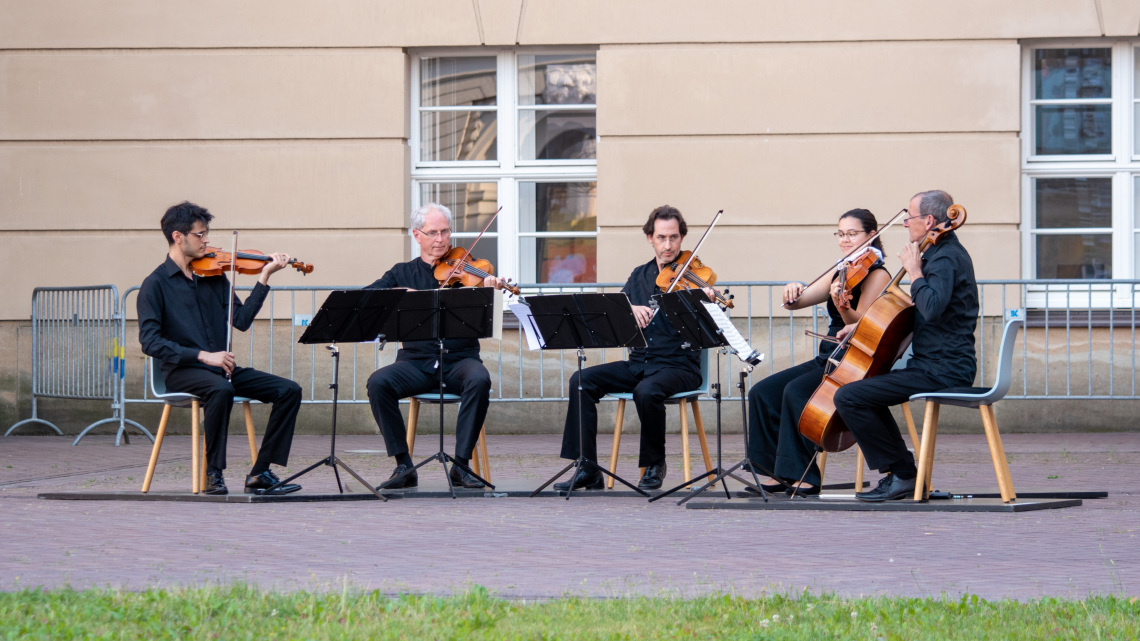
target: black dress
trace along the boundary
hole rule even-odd
[[[822,341],[816,358],[771,375],[754,385],[749,392],[749,440],[747,456],[758,472],[792,483],[800,480],[811,485],[819,486],[821,482],[819,468],[812,460],[816,445],[800,434],[798,429],[799,419],[811,396],[821,383],[828,357],[834,349],[834,343]],[[827,309],[830,319],[827,335],[834,336],[846,325],[839,311],[829,296],[827,300]],[[858,307],[862,288],[862,282],[852,290],[851,307]],[[878,265],[872,271],[886,268]]]

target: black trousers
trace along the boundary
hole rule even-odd
[[[609,392],[631,392],[641,425],[639,467],[661,464],[665,459],[665,429],[666,413],[664,400],[675,393],[696,389],[702,383],[699,372],[671,368],[660,370],[649,376],[634,374],[628,360],[589,367],[583,370],[581,384],[582,436],[584,443],[579,447],[579,377],[576,371],[570,381],[569,397],[561,453],[561,458],[576,459],[581,452],[590,461],[597,462],[597,402]]]
[[[749,392],[749,430],[748,459],[755,464],[757,471],[768,471],[776,478],[789,482],[799,481],[802,477],[804,482],[817,486],[821,484],[821,474],[813,458],[816,448],[815,444],[800,434],[798,427],[800,415],[822,380],[826,358],[821,356],[769,376],[754,385]]]
[[[374,372],[366,384],[372,412],[383,437],[387,453],[393,457],[408,453],[406,427],[398,405],[399,400],[415,395],[438,390],[438,374],[427,374],[410,361],[398,361]],[[455,456],[464,459],[470,459],[489,407],[490,376],[482,362],[470,357],[447,365],[444,371],[445,392],[461,396],[456,428],[457,438]]]
[[[238,367],[233,370],[230,381],[222,374],[198,367],[178,367],[165,376],[167,390],[193,394],[199,396],[204,409],[204,431],[206,439],[206,454],[207,468],[226,469],[226,449],[230,416],[235,396],[242,396],[273,405],[254,468],[266,469],[270,463],[286,466],[302,396],[301,387],[293,381],[254,369]]]
[[[938,379],[921,370],[907,368],[892,371],[876,377],[850,383],[837,390],[834,399],[837,413],[852,432],[866,459],[868,466],[881,472],[891,472],[904,479],[915,478],[917,471],[913,454],[908,450],[889,408],[907,401],[912,394],[938,391],[954,386]]]

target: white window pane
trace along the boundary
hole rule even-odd
[[[496,182],[479,183],[475,182],[438,182],[438,183],[420,183],[420,204],[439,203],[449,208],[453,216],[452,230],[458,234],[480,232],[498,209],[498,186]],[[497,218],[487,232],[492,233],[497,231],[498,221]]]
[[[1037,270],[1036,279],[1105,279],[1112,278],[1112,234],[1073,234],[1071,235],[1036,235],[1036,254]]]
[[[520,160],[530,160],[596,159],[596,111],[575,111],[519,110],[519,128]]]
[[[1035,229],[1086,228],[1104,228],[1112,226],[1112,195],[1111,178],[1039,178],[1035,180],[1035,208],[1036,212]]]
[[[524,54],[519,56],[519,105],[570,104],[595,104],[597,76],[596,53],[533,55]]]
[[[421,111],[421,129],[420,160],[425,162],[438,161],[497,161],[497,120],[495,112],[485,111]]]
[[[1111,48],[1073,48],[1071,49],[1039,49],[1034,52],[1034,65],[1035,99],[1057,99],[1110,98],[1112,94],[1111,89]]]
[[[442,58],[421,58],[421,106],[427,107],[438,106],[487,106],[496,104],[496,57],[442,57]]]

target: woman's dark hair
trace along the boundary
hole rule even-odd
[[[161,228],[170,246],[174,243],[173,232],[177,231],[185,235],[191,230],[196,222],[200,221],[208,227],[213,217],[206,209],[190,202],[186,201],[171,207],[166,211],[161,220]]]
[[[653,236],[655,225],[656,220],[677,220],[681,237],[687,236],[687,225],[680,211],[672,206],[666,205],[662,205],[651,212],[647,221],[643,227],[643,231],[646,236]]]
[[[839,220],[847,218],[854,218],[860,223],[864,232],[872,234],[878,231],[878,225],[877,220],[873,213],[866,209],[858,208],[847,211],[841,216]],[[878,237],[870,244],[881,252],[885,251]]]

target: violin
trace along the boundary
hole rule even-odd
[[[837,307],[843,309],[849,309],[852,298],[853,289],[865,279],[873,268],[882,263],[882,259],[868,246],[858,256],[842,261],[836,278],[837,282],[842,283]]]
[[[440,283],[440,287],[458,286],[475,287],[482,286],[485,278],[493,275],[493,266],[490,261],[483,259],[478,259],[468,254],[466,249],[462,247],[454,247],[445,255],[441,259],[434,269],[433,276]],[[502,288],[517,296],[521,295],[519,288],[508,280],[503,280]]]
[[[687,250],[681,252],[677,259],[667,265],[660,271],[656,280],[656,285],[663,290],[668,291],[672,289],[712,288],[716,281],[716,273],[708,266],[702,263],[698,257],[693,257],[682,278],[678,280],[677,275],[693,253]],[[727,288],[724,294],[714,291],[714,299],[723,308],[733,308],[732,295],[727,293]]]
[[[227,252],[215,247],[205,247],[208,253],[201,258],[193,260],[190,265],[193,272],[202,277],[222,275],[232,270],[238,273],[247,275],[260,273],[267,263],[273,261],[272,257],[256,250],[240,250],[236,252],[236,264],[232,261],[235,253]],[[294,267],[303,274],[310,274],[313,270],[313,265],[292,259],[287,263]]]
[[[847,350],[842,359],[834,368],[824,374],[822,382],[809,400],[799,419],[798,427],[801,434],[818,445],[826,452],[844,451],[856,443],[854,436],[835,411],[834,395],[842,385],[886,373],[904,350],[914,327],[916,310],[912,298],[900,288],[900,283],[907,270],[901,268],[886,289],[872,304],[840,346],[846,345]],[[918,248],[920,253],[943,238],[946,233],[957,229],[965,223],[966,212],[963,206],[955,204],[948,209],[946,222],[940,223],[929,231]]]

